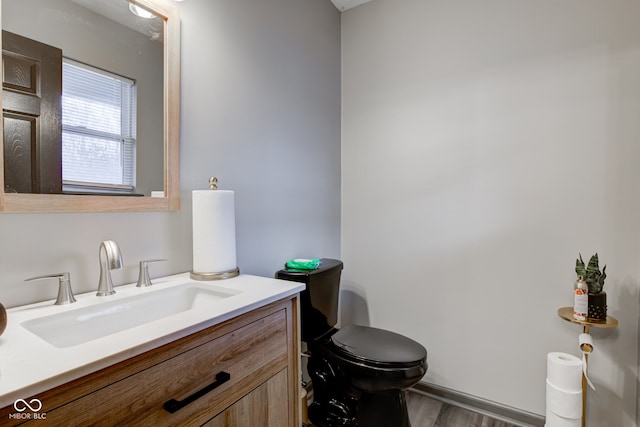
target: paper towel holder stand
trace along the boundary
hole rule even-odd
[[[558,316],[563,319],[572,323],[578,324],[583,326],[583,333],[588,334],[590,327],[601,328],[614,328],[618,326],[618,320],[611,316],[607,316],[605,323],[599,322],[591,322],[587,320],[583,321],[579,320],[573,318],[573,307],[562,307],[558,309]],[[583,372],[582,379],[582,413],[581,426],[586,427],[587,379]],[[589,351],[584,354],[586,363],[588,364],[588,355]]]
[[[231,270],[220,272],[213,272],[209,273],[201,272],[196,272],[192,270],[190,273],[190,278],[194,280],[204,281],[217,280],[222,280],[232,278],[238,276],[240,272],[238,267]],[[218,181],[217,177],[209,177],[209,190],[218,190]]]

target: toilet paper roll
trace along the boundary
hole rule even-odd
[[[546,407],[547,413],[551,412],[563,418],[572,419],[580,419],[582,414],[582,391],[571,391],[571,392],[558,388],[547,379],[546,382]]]
[[[581,419],[574,419],[564,418],[558,415],[548,411],[547,410],[545,427],[581,427]]]
[[[583,373],[586,380],[589,386],[595,391],[595,387],[589,378],[587,372],[587,355],[591,353],[594,349],[593,341],[591,335],[587,333],[581,333],[579,336],[579,347],[583,353],[582,360],[583,368]]]
[[[586,333],[581,333],[579,336],[579,346],[583,353],[590,353],[593,351],[594,347],[592,338],[590,334]]]
[[[570,354],[558,352],[552,352],[547,354],[547,380],[556,387],[564,391],[573,392],[582,390],[582,382],[583,364],[582,360]]]
[[[236,259],[235,212],[234,201],[234,192],[226,190],[193,190],[192,195],[193,219],[193,271],[200,274],[221,273],[235,270],[237,266]]]

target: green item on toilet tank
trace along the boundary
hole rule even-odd
[[[320,259],[294,259],[286,262],[285,265],[287,269],[300,270],[314,270],[318,268],[321,262]]]

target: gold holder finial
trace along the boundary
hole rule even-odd
[[[217,177],[210,177],[209,180],[209,189],[212,190],[217,190],[218,188],[218,181]]]

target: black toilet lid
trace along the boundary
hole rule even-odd
[[[427,351],[422,345],[411,339],[402,335],[385,330],[370,327],[355,325],[347,325],[334,334],[331,339],[336,348],[344,355],[363,362],[401,367],[409,367],[421,363],[426,359]]]

